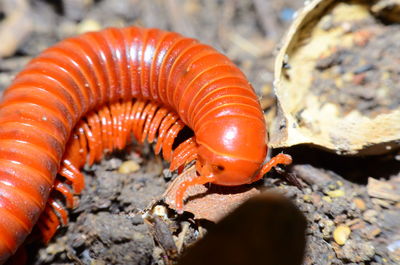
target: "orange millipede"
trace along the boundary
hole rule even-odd
[[[0,106],[0,264],[9,258],[31,232],[36,223],[45,241],[50,240],[60,223],[67,224],[67,208],[73,207],[73,195],[82,192],[84,181],[80,170],[86,162],[90,164],[100,160],[104,152],[125,148],[132,134],[139,141],[156,142],[155,151],[171,162],[170,170],[175,170],[195,160],[198,177],[182,183],[176,195],[177,209],[181,211],[183,206],[183,196],[187,187],[196,184],[240,185],[256,181],[277,164],[290,164],[291,156],[280,154],[264,164],[267,151],[265,121],[256,94],[242,72],[226,57],[207,45],[172,32],[134,27],[120,29],[112,28],[67,39],[49,48],[32,60],[5,91]],[[193,136],[187,137],[175,148],[174,141],[179,133],[185,126],[193,130]],[[61,195],[63,200],[56,199]]]

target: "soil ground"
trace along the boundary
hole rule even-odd
[[[178,32],[198,39],[215,47],[232,59],[245,73],[262,99],[263,108],[267,111],[272,108],[274,101],[272,92],[274,52],[280,38],[290,23],[294,13],[303,4],[301,0],[249,0],[243,1],[187,0],[153,1],[141,0],[67,0],[49,1],[41,0],[23,1],[1,0],[0,5],[0,26],[5,24],[11,14],[19,14],[30,22],[6,24],[12,33],[9,37],[15,38],[14,47],[8,47],[10,51],[0,62],[0,90],[6,88],[14,77],[28,61],[44,49],[62,39],[89,30],[97,30],[105,27],[133,25],[160,28]],[[294,164],[286,170],[296,175],[303,187],[299,189],[274,172],[255,186],[279,191],[292,200],[306,216],[308,221],[307,246],[304,264],[400,264],[400,213],[399,190],[391,190],[386,187],[400,187],[400,156],[395,153],[385,156],[364,158],[356,157],[343,157],[306,147],[297,147],[283,151],[293,156]],[[59,231],[51,243],[46,246],[36,246],[30,250],[30,264],[172,264],[177,254],[165,253],[165,248],[161,248],[149,226],[142,218],[142,211],[161,196],[174,176],[166,170],[167,164],[153,155],[150,146],[141,147],[134,145],[127,150],[110,156],[94,166],[85,168],[86,185],[78,207],[71,212],[69,225]],[[213,223],[194,221],[189,214],[167,222],[167,232],[173,238],[183,238],[183,248],[195,241]],[[119,174],[120,165],[126,161],[132,161],[140,166],[139,170],[130,174]],[[350,228],[351,233],[343,246],[339,245],[332,232],[343,233],[338,227]],[[346,106],[355,107],[358,96],[371,90],[345,95],[340,99]],[[400,107],[398,94],[392,96],[388,108]],[[336,96],[321,89],[328,100],[338,100]],[[374,98],[374,106],[387,106],[386,102],[377,102],[380,98]],[[355,63],[346,67],[352,71],[360,65]],[[16,8],[4,8],[16,3]],[[399,67],[391,62],[384,62],[394,67]],[[325,84],[329,85],[326,80],[316,80]],[[370,108],[363,103],[367,113]],[[398,81],[398,69],[394,80]],[[342,57],[352,55],[341,53]]]

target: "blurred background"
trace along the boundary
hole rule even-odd
[[[259,93],[263,86],[272,82],[272,55],[277,43],[284,30],[290,23],[296,9],[300,7],[303,1],[299,0],[285,1],[241,0],[216,1],[212,0],[57,0],[0,0],[0,7],[0,34],[3,44],[0,48],[0,57],[8,57],[16,54],[23,65],[29,57],[36,55],[44,49],[62,39],[88,31],[98,30],[107,27],[121,27],[129,25],[148,27],[154,27],[178,32],[189,37],[194,37],[218,49],[242,67]],[[2,71],[14,69],[5,69],[13,59],[9,58],[3,62]],[[7,83],[7,78],[2,75],[0,87],[4,88]]]

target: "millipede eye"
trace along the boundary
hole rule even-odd
[[[213,168],[214,166],[214,170],[216,170],[218,172],[222,171],[226,168],[224,166],[220,165],[214,165]]]

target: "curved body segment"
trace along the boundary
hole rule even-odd
[[[239,185],[257,180],[276,163],[290,163],[290,157],[282,155],[267,165],[263,165],[267,150],[265,124],[262,111],[255,93],[243,74],[229,59],[211,47],[172,32],[134,27],[120,29],[112,28],[67,39],[49,48],[29,63],[6,90],[0,104],[0,263],[4,262],[21,244],[40,218],[38,225],[46,240],[50,239],[60,222],[67,223],[65,205],[51,195],[55,192],[62,195],[68,208],[73,206],[72,195],[67,186],[71,186],[74,193],[79,194],[83,187],[83,178],[79,171],[85,162],[91,163],[100,160],[104,151],[124,148],[132,132],[139,141],[157,141],[155,153],[162,151],[165,159],[171,162],[172,171],[195,159],[199,177],[182,185],[177,195],[177,208],[182,207],[182,197],[187,186],[210,182],[223,185]],[[172,148],[175,137],[186,126],[193,130],[194,136],[188,138],[176,148]]]

